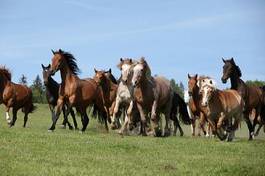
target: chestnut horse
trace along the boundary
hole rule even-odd
[[[69,108],[75,107],[77,111],[81,116],[81,121],[83,126],[81,130],[83,132],[86,130],[89,120],[86,110],[89,105],[95,105],[96,109],[101,111],[105,113],[105,111],[102,98],[103,98],[102,92],[100,88],[97,84],[93,79],[81,79],[78,77],[79,69],[76,63],[76,60],[72,54],[63,51],[60,49],[56,52],[53,51],[54,57],[53,55],[50,71],[53,76],[57,71],[60,71],[62,81],[61,86],[59,92],[59,96],[56,107],[55,114],[53,114],[53,121],[52,125],[49,130],[54,131],[56,123],[58,119],[63,107],[65,104],[69,107],[66,115],[69,115]],[[105,126],[108,131],[107,122],[105,117]]]
[[[141,121],[141,131],[142,135],[147,135],[146,126],[147,126],[146,115],[151,111],[151,120],[153,123],[153,133],[156,137],[160,135],[159,124],[158,125],[159,119],[159,114],[162,113],[165,115],[165,125],[164,136],[170,135],[170,132],[168,124],[170,119],[170,114],[172,105],[173,91],[168,80],[163,77],[151,77],[151,71],[147,63],[144,58],[141,58],[139,62],[137,62],[133,68],[132,84],[134,87],[134,99],[136,103],[138,109],[140,113]]]
[[[23,127],[26,127],[26,125],[28,118],[28,114],[33,112],[36,108],[33,104],[32,99],[32,93],[31,89],[24,85],[16,84],[12,82],[11,81],[11,74],[9,70],[4,67],[0,67],[0,104],[4,104],[6,108],[6,118],[10,126],[10,127],[14,126],[17,119],[17,112],[20,108],[24,114],[24,123]],[[11,119],[10,120],[9,113],[10,108],[12,108],[13,118]]]
[[[199,118],[199,129],[198,136],[200,136],[200,131],[202,130],[204,134],[205,135],[206,135],[205,124],[207,116],[207,108],[203,107],[201,104],[201,100],[202,98],[199,91],[199,85],[198,87],[199,78],[197,74],[194,76],[190,76],[188,73],[188,93],[190,97],[189,102],[189,106],[192,116],[192,135],[195,136],[195,132],[196,122],[197,118]],[[209,134],[209,129],[208,132]]]
[[[51,76],[49,71],[51,66],[50,63],[48,66],[44,66],[42,63],[44,85],[45,85],[46,98],[49,105],[50,110],[53,115],[55,108],[57,104],[57,101],[59,96],[59,92],[60,84],[55,81]],[[64,117],[63,126],[65,129],[67,123],[69,127],[72,131],[73,128],[71,124],[68,120],[68,118],[66,115],[66,105],[64,105],[62,109]],[[74,111],[72,110],[74,109],[70,109],[70,113],[72,117],[74,123],[75,129],[78,129]]]
[[[223,70],[223,75],[221,79],[223,83],[226,83],[229,78],[230,78],[231,84],[231,89],[238,91],[238,92],[242,97],[245,103],[244,112],[244,118],[247,124],[249,132],[249,140],[252,140],[254,136],[255,125],[257,124],[257,120],[261,110],[262,102],[262,91],[259,87],[255,86],[250,86],[246,85],[244,81],[240,78],[242,74],[240,69],[235,63],[233,58],[227,60],[223,59],[222,59],[224,63]],[[250,114],[253,109],[255,109],[256,110],[255,117],[253,124],[251,123]]]
[[[228,141],[232,141],[233,140],[235,131],[238,127],[243,115],[244,102],[242,98],[238,92],[234,90],[226,90],[222,91],[217,89],[216,88],[210,81],[211,84],[207,84],[203,85],[200,88],[200,92],[202,92],[202,98],[201,105],[208,108],[208,113],[207,115],[213,131],[213,133],[217,134],[220,140],[225,140],[227,137],[227,135],[222,131],[224,126],[224,122],[227,121],[231,121],[232,123],[232,118],[234,118],[234,124],[228,129],[227,130],[229,134],[228,133]]]

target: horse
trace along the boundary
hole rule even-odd
[[[136,62],[134,68],[133,66],[132,84],[134,88],[134,99],[141,117],[141,131],[142,135],[146,136],[147,134],[146,128],[147,124],[146,117],[146,113],[151,112],[151,120],[153,123],[153,128],[152,132],[154,136],[160,136],[161,132],[159,128],[159,114],[162,113],[165,115],[165,121],[164,136],[170,135],[170,132],[168,124],[170,119],[172,103],[173,93],[169,80],[163,77],[158,76],[153,78],[151,75],[151,71],[145,59],[146,58],[141,57],[140,61]]]
[[[10,71],[6,68],[4,67],[0,67],[0,104],[4,104],[5,105],[6,113],[6,119],[10,127],[14,126],[17,119],[17,112],[20,108],[24,114],[24,122],[23,126],[25,129],[28,118],[28,114],[33,112],[36,108],[37,107],[33,105],[32,96],[32,90],[26,86],[14,83],[11,80],[11,75]],[[9,112],[10,108],[12,108],[13,117],[14,118],[10,119]]]
[[[177,129],[179,129],[180,133],[180,136],[183,136],[184,134],[184,133],[180,125],[178,117],[178,114],[180,114],[181,120],[184,124],[189,125],[191,124],[191,121],[186,104],[183,98],[176,92],[174,92],[173,95],[172,102],[172,106],[170,118],[174,123],[174,128],[173,135],[176,136]]]
[[[202,94],[202,98],[201,105],[204,107],[208,108],[208,113],[207,115],[213,131],[218,136],[220,140],[225,140],[227,137],[227,141],[232,141],[234,137],[236,129],[237,129],[239,125],[243,115],[244,103],[244,101],[240,94],[235,90],[226,90],[222,91],[217,89],[215,85],[210,81],[210,84],[205,84],[200,87],[200,91]],[[228,121],[232,122],[232,119],[234,119],[234,122],[232,126],[224,132],[228,131],[228,136],[226,133],[222,133],[224,129],[223,129],[225,121]]]
[[[242,97],[245,103],[244,112],[244,118],[247,124],[249,132],[249,140],[252,140],[254,136],[255,126],[258,122],[257,123],[257,119],[260,114],[262,103],[262,98],[261,100],[262,95],[262,91],[259,87],[255,86],[250,86],[246,85],[244,81],[240,78],[242,76],[240,68],[236,64],[233,58],[226,60],[222,58],[223,62],[224,62],[223,71],[223,75],[221,79],[223,83],[226,83],[229,78],[231,82],[231,89],[238,91],[238,92]],[[256,112],[254,120],[253,125],[252,125],[250,117],[250,112],[255,108]]]
[[[117,91],[118,85],[114,83],[117,82],[116,80],[111,73],[111,69],[107,70],[109,71],[99,70],[99,71],[95,69],[94,68],[95,74],[93,78],[102,89],[103,95],[103,102],[105,110],[107,113],[108,120],[111,121],[110,117],[113,113],[114,105]]]
[[[259,115],[257,122],[258,120],[259,126],[254,135],[257,136],[258,136],[259,132],[263,125],[264,129],[264,134],[265,132],[265,86],[263,86],[259,88],[262,90],[262,104],[260,113],[260,117]]]
[[[189,102],[188,104],[192,115],[192,136],[195,136],[195,132],[196,122],[197,118],[199,118],[199,123],[200,127],[199,129],[198,136],[200,136],[200,130],[202,130],[204,134],[204,135],[208,136],[209,134],[209,129],[208,131],[208,135],[204,127],[205,125],[206,120],[207,116],[207,108],[201,106],[201,101],[202,97],[199,91],[199,84],[198,84],[202,78],[198,77],[197,73],[195,76],[190,76],[190,74],[188,74],[188,93],[190,97]]]
[[[121,71],[121,76],[120,81],[118,85],[115,102],[112,121],[112,127],[114,128],[118,128],[114,126],[118,120],[117,119],[117,113],[118,113],[121,106],[124,107],[125,111],[125,120],[120,131],[119,132],[120,134],[124,134],[124,131],[128,128],[131,119],[138,119],[130,117],[136,115],[137,117],[138,113],[133,111],[137,111],[137,108],[133,108],[136,106],[133,102],[133,88],[131,83],[132,73],[132,69],[134,65],[135,61],[134,61],[130,58],[120,58],[120,62],[117,66]]]
[[[60,49],[55,52],[52,50],[53,54],[51,67],[50,70],[51,75],[53,75],[58,71],[60,71],[62,81],[59,92],[59,99],[58,97],[55,113],[53,113],[53,122],[48,131],[54,131],[56,123],[58,119],[64,105],[66,104],[68,106],[66,115],[68,115],[70,108],[75,107],[77,111],[81,116],[82,127],[81,132],[85,131],[89,122],[89,119],[86,110],[89,105],[94,105],[94,109],[103,113],[104,115],[105,127],[108,132],[107,118],[105,110],[103,103],[103,96],[102,91],[94,79],[81,79],[77,76],[80,71],[77,65],[75,57],[70,53],[64,51]]]
[[[47,66],[43,66],[45,65],[41,64],[43,71],[42,71],[44,83],[45,87],[46,97],[51,113],[53,114],[56,106],[57,105],[57,101],[59,96],[59,92],[60,84],[55,81],[51,76],[49,71],[51,66],[50,64]],[[62,108],[63,113],[64,117],[63,126],[65,129],[66,125],[67,123],[69,128],[70,129],[72,130],[73,128],[66,115],[66,106],[65,104]],[[76,121],[75,114],[72,108],[70,109],[70,113],[72,117],[74,123],[75,129],[78,129],[77,123]]]

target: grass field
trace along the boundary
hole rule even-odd
[[[241,175],[265,175],[265,136],[263,130],[258,138],[251,142],[247,141],[247,131],[243,122],[242,127],[236,134],[238,136],[233,143],[221,142],[217,139],[209,139],[202,137],[190,137],[190,126],[185,126],[185,136],[181,137],[155,138],[151,137],[129,136],[122,138],[114,132],[106,133],[103,127],[94,120],[91,121],[86,132],[82,135],[77,131],[73,131],[60,129],[58,125],[54,133],[46,132],[51,123],[50,114],[47,105],[38,105],[38,109],[30,117],[27,128],[22,129],[23,117],[20,112],[15,127],[9,129],[6,123],[2,105],[0,109],[0,175],[63,175]],[[80,126],[80,118],[77,118]],[[59,125],[62,119],[59,119]]]

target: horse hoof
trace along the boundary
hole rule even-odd
[[[181,137],[184,136],[184,133],[181,133],[180,135]]]
[[[62,129],[66,129],[66,126],[65,125],[61,125],[60,128]],[[69,128],[70,130],[70,127]]]
[[[48,129],[49,134],[50,133],[55,131],[54,130]]]
[[[73,127],[69,127],[69,130],[73,130],[74,128]]]

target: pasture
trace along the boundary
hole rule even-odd
[[[176,137],[160,138],[136,136],[129,136],[121,137],[113,131],[106,133],[103,125],[97,123],[96,120],[92,119],[85,133],[81,134],[77,131],[73,131],[62,129],[58,126],[62,121],[60,117],[56,130],[53,132],[46,131],[51,124],[50,113],[47,105],[38,105],[38,109],[34,113],[30,115],[27,129],[22,128],[23,122],[23,117],[20,111],[16,125],[10,129],[6,123],[2,105],[0,111],[1,116],[0,121],[0,175],[241,175],[265,175],[264,167],[265,159],[265,135],[262,130],[259,136],[254,141],[248,142],[247,137],[248,133],[244,122],[242,122],[242,128],[235,133],[237,137],[232,143],[222,142],[217,139],[209,139],[202,137],[191,137],[190,127],[182,125],[185,133],[184,137]],[[80,117],[78,117],[79,128],[81,126]]]

